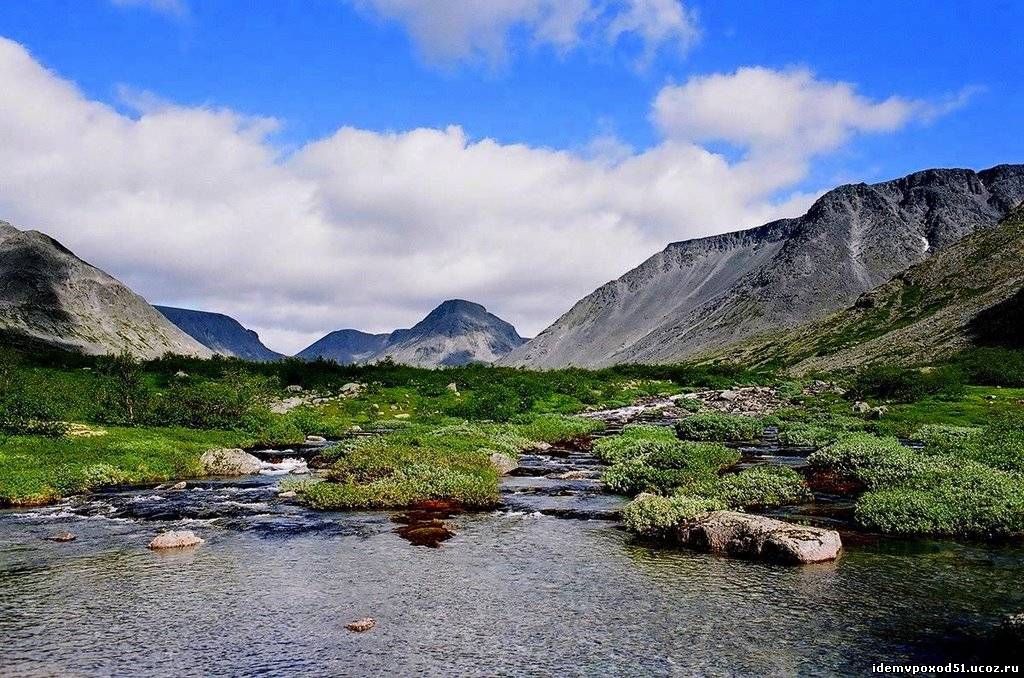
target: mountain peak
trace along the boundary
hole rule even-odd
[[[457,313],[479,314],[482,315],[487,313],[486,308],[480,304],[461,299],[451,299],[443,302],[430,312],[427,317],[438,315]]]

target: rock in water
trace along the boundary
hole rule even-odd
[[[735,557],[764,560],[789,564],[801,564],[835,560],[841,549],[841,539],[837,531],[799,525],[761,516],[729,511],[713,511],[686,522],[675,531],[679,543],[698,550]]]
[[[351,631],[361,633],[369,630],[376,626],[376,621],[371,618],[361,618],[346,625],[346,628]]]
[[[221,448],[206,451],[200,459],[206,474],[214,476],[229,476],[252,475],[259,473],[261,466],[260,461],[254,456],[239,449]]]
[[[66,531],[62,531],[51,535],[46,538],[50,541],[62,543],[70,542],[76,540],[77,536],[72,533]]]
[[[188,530],[172,531],[161,533],[149,543],[148,548],[155,550],[183,548],[192,547],[204,543],[204,540]]]
[[[498,471],[500,475],[506,475],[519,467],[517,460],[506,454],[498,452],[492,452],[490,455],[490,462]]]

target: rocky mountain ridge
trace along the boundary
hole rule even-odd
[[[978,229],[992,227],[1024,199],[1024,165],[1002,165],[979,172],[963,169],[927,170],[885,183],[842,186],[823,195],[802,217],[777,221],[751,229],[672,244],[636,268],[588,295],[537,337],[502,359],[501,364],[539,368],[598,367],[627,362],[658,363],[674,362],[765,333],[791,328],[846,307],[862,294]]]
[[[341,330],[331,333],[298,354],[303,359],[327,358],[343,363],[369,363],[389,359],[400,363],[424,367],[433,367],[495,362],[525,341],[511,324],[488,312],[482,305],[463,300],[456,299],[443,302],[412,328],[397,330],[389,334],[369,334],[353,330]]]
[[[255,361],[272,361],[282,359],[284,355],[268,348],[263,344],[255,331],[246,328],[233,318],[225,314],[166,306],[157,305],[153,307],[180,329],[216,354]]]
[[[113,277],[80,259],[54,239],[37,231],[23,231],[4,221],[0,221],[0,330],[7,341],[51,346],[91,354],[101,354],[127,351],[142,358],[155,358],[169,352],[207,357],[212,355],[211,351],[175,326],[143,299]]]

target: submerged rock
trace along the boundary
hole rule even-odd
[[[240,449],[221,448],[206,451],[200,459],[205,471],[208,475],[223,476],[256,475],[262,467],[258,458]]]
[[[55,542],[63,543],[68,542],[75,541],[77,537],[73,533],[65,531],[61,531],[53,534],[47,537],[47,540]]]
[[[499,452],[492,452],[489,457],[491,463],[498,471],[500,475],[507,475],[519,467],[518,461],[509,455]]]
[[[376,621],[372,618],[367,617],[351,622],[345,626],[350,631],[361,633],[369,630],[375,627]]]
[[[148,548],[155,550],[167,549],[184,548],[195,546],[204,543],[205,540],[199,537],[189,530],[182,530],[180,531],[171,531],[160,534],[149,543]]]
[[[729,511],[714,511],[689,520],[676,529],[676,536],[681,544],[703,551],[742,558],[758,559],[791,564],[800,564],[835,560],[841,549],[841,539],[837,531],[794,524],[766,517]]]

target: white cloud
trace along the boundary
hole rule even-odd
[[[167,14],[178,17],[185,17],[189,12],[188,6],[184,0],[110,0],[111,3],[120,7],[144,7],[154,11]]]
[[[819,80],[807,69],[780,71],[759,67],[747,67],[730,74],[717,74],[692,78],[683,85],[665,87],[656,98],[653,117],[667,137],[698,142],[723,141],[758,152],[789,152],[806,157],[836,149],[857,133],[886,132],[900,128],[913,118],[922,116],[927,108],[924,103],[893,96],[881,101],[874,101],[857,93],[852,84]]]
[[[575,47],[588,37],[604,36],[608,42],[615,43],[625,36],[632,36],[642,43],[643,61],[648,62],[662,45],[673,43],[678,51],[683,52],[691,46],[699,34],[694,15],[678,0],[448,0],[442,3],[431,0],[351,0],[357,6],[369,9],[383,18],[402,23],[426,58],[433,61],[446,62],[480,59],[498,64],[508,58],[510,35],[521,30],[536,44],[548,44],[562,51]]]
[[[530,335],[538,332],[576,300],[673,241],[762,223],[770,218],[799,213],[814,196],[797,194],[775,198],[804,178],[809,152],[757,153],[733,163],[693,141],[728,134],[734,141],[792,148],[796,139],[825,137],[833,126],[819,110],[813,124],[770,125],[751,133],[693,123],[651,149],[635,152],[608,135],[586,154],[470,139],[462,128],[420,129],[388,134],[346,127],[283,156],[266,137],[279,123],[226,110],[183,107],[128,90],[122,96],[140,107],[136,118],[89,99],[68,82],[43,68],[17,43],[0,39],[0,84],[6,97],[0,111],[0,218],[48,232],[86,259],[116,275],[152,301],[227,312],[265,335],[278,350],[294,351],[329,330],[350,326],[377,332],[413,323],[444,298],[460,297],[480,301]],[[889,130],[897,124],[860,103],[859,119]],[[851,128],[850,116],[839,111],[841,131]],[[813,82],[827,94],[828,83]]]

